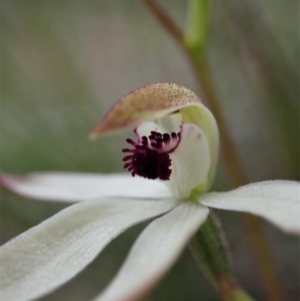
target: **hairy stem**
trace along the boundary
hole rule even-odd
[[[237,187],[246,184],[248,180],[239,161],[236,149],[228,127],[217,100],[212,78],[204,50],[198,49],[193,45],[189,46],[188,39],[173,21],[165,10],[154,0],[143,0],[146,6],[170,35],[175,40],[187,57],[190,63],[200,88],[203,91],[204,99],[214,115],[219,126],[221,141],[221,156],[229,176],[233,185]],[[262,221],[251,215],[243,214],[243,222],[249,243],[258,267],[260,279],[267,297],[271,301],[281,301],[285,300],[284,293],[269,247],[264,236]]]
[[[192,239],[189,245],[189,249],[193,259],[197,265],[204,273],[212,285],[217,291],[220,297],[224,301],[254,301],[238,284],[235,279],[232,272],[231,261],[228,255],[227,246],[223,231],[221,230],[220,225],[215,215],[211,213],[206,221]]]
[[[247,238],[257,265],[261,282],[268,300],[273,301],[285,301],[284,291],[272,256],[271,257],[271,252],[265,238],[262,221],[256,217],[248,214],[242,214],[243,225],[247,234]],[[196,69],[195,73],[201,85],[203,92],[207,99],[209,99],[208,103],[220,127],[221,141],[221,152],[222,158],[232,182],[234,186],[240,186],[247,183],[247,179],[238,160],[237,153],[232,140],[227,126],[217,102],[211,82],[207,76],[209,75],[207,65],[203,64]]]

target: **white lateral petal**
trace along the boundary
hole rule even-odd
[[[174,201],[169,200],[135,201],[125,201],[121,200],[102,200],[87,201],[70,206],[37,226],[30,229],[6,244],[0,248],[0,292],[1,300],[12,301],[32,300],[49,292],[71,279],[91,262],[109,242],[126,229],[133,225],[150,218],[164,213],[174,207]]]
[[[135,243],[119,272],[105,291],[94,301],[120,301],[139,300],[147,294],[167,272],[179,256],[184,247],[188,241],[206,219],[209,211],[208,209],[198,204],[182,203],[170,212],[154,221],[144,230]]]
[[[172,162],[171,170],[172,169],[170,181],[166,182],[175,197],[180,199],[189,197],[192,190],[206,180],[211,163],[208,143],[205,135],[199,127],[193,124],[183,124],[181,135],[182,137],[180,143],[176,150],[172,153],[170,155]]]
[[[10,191],[25,197],[43,200],[54,200],[68,202],[73,202],[102,197],[125,197],[142,198],[169,197],[170,193],[163,183],[156,181],[150,181],[146,179],[137,177],[133,178],[130,174],[114,174],[110,175],[83,173],[45,172],[47,173],[34,173],[23,176],[13,176],[2,174],[0,176],[0,185]]]
[[[264,218],[276,225],[283,230],[300,235],[300,182],[278,180],[276,181],[268,181],[250,184],[229,192],[217,193],[210,193],[203,196],[200,200],[201,203],[210,207],[221,209],[247,212]]]

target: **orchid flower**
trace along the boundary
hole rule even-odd
[[[128,94],[116,103],[92,132],[93,137],[133,127],[137,140],[126,139],[130,146],[124,149],[124,167],[132,174],[99,175],[72,173],[36,173],[20,177],[3,174],[0,180],[3,187],[24,197],[49,201],[77,202],[5,244],[0,248],[0,290],[3,300],[11,301],[32,300],[49,293],[71,279],[86,267],[104,248],[113,239],[128,228],[143,221],[156,217],[139,236],[118,273],[107,288],[95,300],[99,301],[114,300],[138,300],[145,296],[170,269],[190,239],[198,230],[208,217],[210,208],[230,210],[250,213],[266,219],[288,233],[300,233],[299,213],[300,209],[300,186],[298,182],[277,180],[250,184],[228,192],[208,192],[213,180],[217,162],[219,143],[219,136],[216,122],[212,114],[193,92],[179,85],[166,83],[159,83],[140,88]]]

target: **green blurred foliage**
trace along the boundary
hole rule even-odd
[[[158,25],[140,1],[31,1],[3,0],[1,10],[1,109],[0,129],[1,145],[1,169],[7,172],[21,174],[33,171],[55,170],[110,173],[122,170],[121,153],[125,138],[133,133],[126,132],[92,142],[87,139],[90,130],[117,99],[131,90],[149,83],[165,81],[179,83],[200,94],[187,62],[174,43]],[[215,81],[215,87],[245,168],[251,181],[276,178],[299,179],[299,51],[297,2],[292,0],[286,1],[266,1],[231,0],[223,3],[213,3],[208,53]],[[97,295],[116,272],[134,240],[146,224],[128,230],[110,245],[98,259],[81,274],[62,288],[41,300],[88,300]],[[146,300],[219,300],[208,284],[199,273],[186,252],[165,279]],[[1,196],[1,239],[2,243],[57,212],[67,205],[57,203],[46,203],[22,199],[2,191]],[[265,227],[286,289],[292,301],[299,299],[299,243],[295,238],[286,235],[269,225]],[[238,276],[243,286],[259,300],[264,298],[255,275],[256,268],[252,263],[238,216],[233,213],[220,213],[226,225]],[[180,26],[185,27],[186,11],[186,1],[161,1]],[[221,166],[214,187],[218,190],[229,189],[230,185]]]

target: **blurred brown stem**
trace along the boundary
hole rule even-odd
[[[206,59],[204,51],[200,59],[194,55],[194,51],[186,46],[184,34],[173,21],[162,7],[155,0],[143,0],[144,3],[151,12],[170,35],[175,40],[186,55],[191,65],[200,88],[203,92],[205,100],[215,117],[219,126],[221,141],[221,155],[227,171],[232,183],[235,187],[247,184],[248,180],[239,161],[236,149],[230,134],[228,127],[218,103],[217,98],[213,84],[213,80]],[[250,245],[259,270],[259,275],[267,297],[271,301],[281,301],[285,300],[284,293],[269,247],[264,236],[263,226],[261,220],[253,216],[247,214],[243,214],[243,221],[248,240]]]

